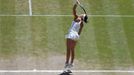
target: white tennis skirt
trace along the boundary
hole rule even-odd
[[[65,34],[65,38],[66,38],[76,41],[79,39],[79,36],[77,32],[72,31],[70,32],[66,35]]]

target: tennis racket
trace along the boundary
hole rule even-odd
[[[87,13],[84,7],[80,2],[79,0],[76,0],[81,8],[84,12],[86,15]]]

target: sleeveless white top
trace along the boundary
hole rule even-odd
[[[78,33],[79,32],[81,20],[80,22],[77,22],[73,21],[71,26],[69,30],[69,32],[77,32]]]
[[[82,21],[78,22],[73,21],[71,26],[69,30],[69,33],[64,37],[67,38],[77,41],[76,40],[80,39],[79,38],[79,33],[78,35],[79,31],[81,22]]]

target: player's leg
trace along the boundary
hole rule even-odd
[[[70,39],[66,39],[66,48],[67,46],[66,53],[66,60],[64,70],[60,75],[71,75],[69,74],[73,72],[70,71],[69,65],[70,61],[70,58],[71,54],[70,56],[71,52],[70,54],[71,48],[71,40]]]
[[[71,60],[70,64],[72,67],[72,65],[74,61],[75,55],[75,51],[76,41],[72,40],[71,43],[72,43],[71,48]]]
[[[71,46],[71,42],[69,38],[68,40],[67,38],[66,43],[67,50],[66,55],[66,59],[65,66],[68,66],[70,58],[70,50],[71,52],[70,48],[71,50],[70,44]]]
[[[70,58],[71,62],[70,60],[69,63],[66,69],[66,73],[72,74],[71,68],[74,66],[72,65],[74,60],[74,56],[75,56],[74,50],[76,43],[76,41],[69,39],[69,47],[70,49],[69,48],[70,52],[69,56],[70,54]]]

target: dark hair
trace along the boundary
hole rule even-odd
[[[87,19],[88,21],[88,17],[87,14],[84,18],[84,22],[87,23],[88,23]]]

